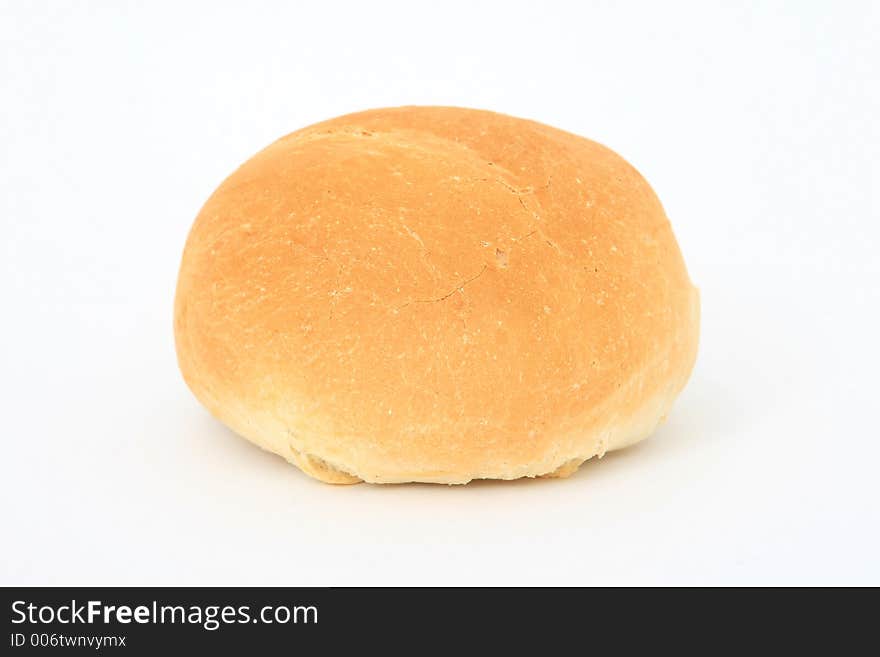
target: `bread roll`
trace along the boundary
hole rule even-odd
[[[586,460],[643,440],[663,420],[690,374],[698,348],[699,300],[660,202],[642,176],[620,156],[593,141],[528,120],[483,111],[443,107],[401,107],[352,114],[307,127],[278,140],[247,161],[215,190],[197,217],[184,251],[176,295],[174,324],[179,365],[189,388],[214,416],[242,436],[327,483],[433,482],[460,485],[471,480],[570,475]]]

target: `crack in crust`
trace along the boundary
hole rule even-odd
[[[399,311],[413,304],[420,303],[434,303],[441,302],[447,299],[457,292],[463,292],[463,290],[467,285],[481,277],[485,273],[488,268],[488,265],[484,263],[482,268],[479,273],[463,281],[447,294],[433,299],[415,299],[404,304],[395,309]]]

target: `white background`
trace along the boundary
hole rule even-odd
[[[870,2],[702,3],[549,2],[239,3],[0,2],[0,217],[2,221],[2,415],[0,584],[244,584],[271,585],[453,584],[880,584],[880,432],[878,428],[878,168],[878,4]],[[569,480],[443,486],[327,487],[236,437],[200,408],[176,371],[171,318],[177,266],[188,228],[208,194],[241,162],[275,138],[310,123],[354,110],[400,104],[448,104],[486,108],[535,119],[596,139],[616,149],[641,170],[662,198],[703,301],[703,334],[697,366],[668,423],[643,445],[586,465]]]

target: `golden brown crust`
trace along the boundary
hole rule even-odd
[[[317,124],[284,137],[249,160],[213,193],[193,225],[183,257],[175,306],[175,330],[180,367],[189,386],[211,412],[243,436],[293,462],[310,475],[331,483],[424,481],[462,484],[472,479],[571,474],[586,459],[648,436],[688,379],[696,354],[700,306],[668,221],[654,192],[632,166],[600,144],[538,123],[482,111],[437,107],[406,107],[363,112]]]

